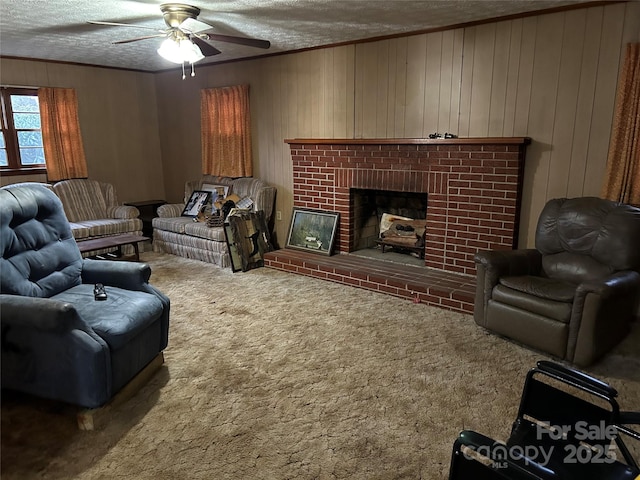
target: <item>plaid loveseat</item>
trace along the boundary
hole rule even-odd
[[[55,183],[52,188],[62,203],[74,237],[77,241],[122,234],[133,234],[142,235],[142,222],[139,218],[139,210],[132,206],[119,205],[114,187],[110,184],[87,179],[70,179]]]
[[[275,203],[276,188],[259,179],[248,177],[235,178],[205,175],[201,179],[186,182],[184,202],[176,204],[164,204],[157,209],[158,217],[153,219],[153,250],[157,252],[164,252],[210,263],[223,267],[230,267],[230,260],[223,226],[215,227],[209,227],[206,223],[193,221],[191,217],[181,216],[186,203],[194,190],[200,190],[204,184],[230,186],[229,194],[234,194],[241,198],[249,197],[253,202],[253,211],[264,211],[265,221],[269,223]]]

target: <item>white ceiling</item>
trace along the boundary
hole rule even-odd
[[[216,27],[215,33],[259,38],[271,41],[271,48],[266,50],[222,42],[211,43],[223,53],[204,59],[199,65],[379,37],[410,32],[420,32],[435,28],[586,2],[582,0],[210,0],[194,0],[189,2],[202,10],[199,19]],[[154,33],[143,29],[114,26],[99,26],[87,24],[88,20],[127,23],[163,30],[165,26],[159,6],[167,1],[157,0],[0,0],[0,55],[115,67],[156,72],[176,67],[155,53],[162,39],[156,38],[126,44],[112,45],[112,41],[132,38]]]

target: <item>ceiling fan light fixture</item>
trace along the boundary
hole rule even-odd
[[[160,47],[157,51],[160,56],[171,62],[178,64],[183,64],[186,62],[193,64],[205,58],[198,46],[189,39],[179,39],[167,38],[162,43]]]

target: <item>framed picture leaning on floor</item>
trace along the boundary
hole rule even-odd
[[[331,256],[333,248],[338,224],[339,214],[335,212],[329,212],[309,209],[305,209],[294,207],[286,245],[287,248],[292,248]]]

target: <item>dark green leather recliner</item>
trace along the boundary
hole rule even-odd
[[[631,206],[593,197],[553,199],[546,204],[538,220],[535,239],[536,248],[507,251],[484,251],[476,253],[477,281],[474,315],[475,322],[486,329],[583,367],[595,362],[622,340],[629,333],[630,323],[636,315],[640,293],[640,209]]]

